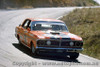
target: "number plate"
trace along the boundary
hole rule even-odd
[[[57,52],[63,52],[63,50],[57,50]]]

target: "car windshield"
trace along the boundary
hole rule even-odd
[[[67,31],[68,32],[67,26],[63,23],[59,22],[51,22],[45,21],[39,22],[41,21],[36,21],[32,23],[32,30],[38,30],[45,31],[49,30],[56,31]]]

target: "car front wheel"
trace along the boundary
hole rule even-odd
[[[70,59],[77,59],[79,57],[79,53],[73,53],[70,55]]]
[[[37,55],[37,53],[33,43],[31,45],[31,50],[32,54]]]

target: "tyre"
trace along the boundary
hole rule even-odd
[[[70,55],[70,59],[77,59],[79,57],[79,53],[73,53]]]
[[[31,51],[33,55],[37,55],[37,52],[35,48],[33,43],[31,43]]]
[[[20,42],[20,38],[21,37],[17,36],[19,44],[22,45],[21,40]]]
[[[21,41],[19,39],[19,44],[22,45]]]

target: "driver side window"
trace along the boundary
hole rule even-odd
[[[25,20],[24,24],[21,26],[26,29],[29,28],[31,27],[29,27],[30,25],[30,20]]]

